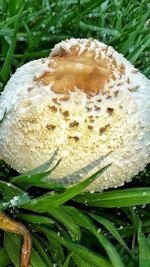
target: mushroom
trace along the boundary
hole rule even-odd
[[[102,165],[112,163],[110,167],[96,180],[89,186],[87,190],[98,191],[122,185],[143,170],[150,161],[150,81],[143,75],[128,61],[111,47],[92,39],[72,39],[61,42],[55,45],[49,57],[32,61],[20,67],[10,79],[7,84],[0,98],[0,119],[4,118],[0,125],[0,150],[1,158],[4,160],[20,173],[28,171],[47,161],[56,149],[59,148],[57,157],[62,159],[62,160],[51,176],[60,179],[83,167],[101,156],[109,154],[104,160]],[[80,180],[84,179],[80,176]]]

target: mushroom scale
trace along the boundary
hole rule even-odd
[[[150,162],[150,81],[143,75],[128,61],[111,47],[92,39],[72,39],[74,38],[58,43],[53,49],[49,57],[32,61],[20,67],[10,79],[7,84],[0,98],[0,119],[4,118],[0,125],[0,157],[4,160],[20,173],[28,171],[38,166],[47,161],[56,149],[59,148],[56,160],[62,158],[60,165],[52,172],[52,177],[58,178],[62,178],[81,168],[100,157],[110,153],[104,160],[101,166],[111,163],[113,164],[96,180],[86,189],[89,191],[100,191],[105,189],[123,185],[125,181],[129,181],[136,175],[145,168],[146,164]],[[76,181],[69,180],[68,186]],[[99,165],[96,169],[100,169]]]

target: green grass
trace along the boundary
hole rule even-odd
[[[70,267],[80,266],[91,267],[150,267],[150,166],[146,168],[145,172],[134,178],[132,182],[119,189],[108,190],[102,193],[84,193],[80,192],[98,175],[95,174],[87,180],[68,189],[57,183],[55,184],[44,182],[43,178],[47,176],[51,170],[48,170],[53,160],[53,157],[48,163],[28,174],[19,175],[2,161],[0,163],[0,211],[4,211],[11,217],[25,224],[31,233],[33,245],[31,257],[31,267],[47,267],[51,266]],[[48,56],[52,47],[61,40],[72,37],[92,37],[111,45],[117,50],[122,53],[150,79],[150,0],[141,1],[111,0],[102,1],[98,0],[65,1],[61,0],[53,1],[44,0],[39,1],[7,0],[0,0],[0,90],[2,91],[7,81],[16,68],[29,61],[41,57]],[[21,238],[14,234],[0,231],[0,267],[19,266]],[[85,174],[94,165],[92,165],[81,171]],[[52,190],[53,194],[46,194]],[[13,202],[15,196],[19,197]],[[77,177],[79,173],[73,175]]]

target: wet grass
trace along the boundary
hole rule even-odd
[[[109,267],[150,267],[150,261],[150,169],[148,165],[145,172],[134,178],[132,182],[119,189],[108,190],[102,193],[80,193],[90,183],[92,179],[96,179],[96,174],[85,182],[67,190],[58,184],[47,184],[41,180],[47,173],[45,167],[21,177],[1,160],[0,165],[0,209],[13,218],[24,223],[31,233],[33,244],[31,260],[31,266],[36,267],[62,266],[67,267],[83,266],[88,267],[94,266]],[[150,5],[149,1],[108,0],[104,1],[97,0],[47,1],[0,0],[0,91],[4,88],[7,81],[16,68],[29,61],[41,57],[48,56],[52,47],[61,40],[72,37],[92,37],[111,45],[126,57],[150,79]],[[0,251],[0,266],[12,266],[19,267],[19,262],[21,238],[14,234],[1,232]],[[47,194],[50,190],[54,190],[54,194]]]

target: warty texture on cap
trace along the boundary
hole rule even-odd
[[[92,39],[73,39],[73,38],[59,43],[53,48],[49,57],[32,61],[24,65],[18,69],[8,82],[0,98],[0,120],[6,114],[0,126],[0,156],[9,164],[20,173],[28,171],[46,162],[57,148],[59,149],[57,159],[62,158],[61,162],[51,176],[60,179],[83,167],[101,156],[109,155],[97,169],[109,163],[112,163],[108,170],[89,186],[87,190],[98,191],[123,185],[125,181],[129,181],[136,175],[145,168],[150,161],[150,81],[143,75],[128,61],[111,47]],[[70,179],[68,186],[74,182]],[[80,180],[84,179],[80,176]]]

